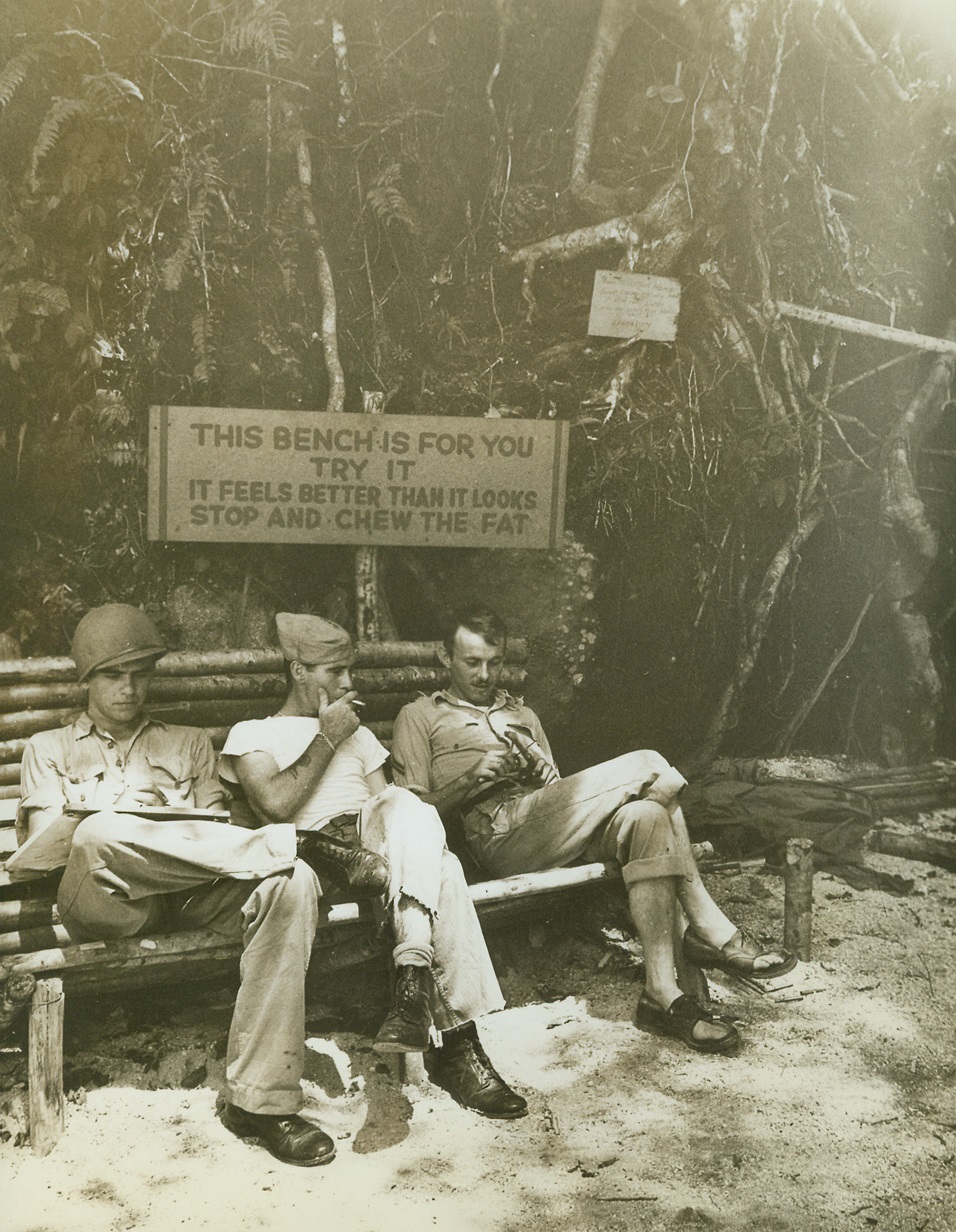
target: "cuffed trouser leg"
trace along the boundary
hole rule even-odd
[[[469,846],[479,863],[496,877],[563,866],[589,853],[593,840],[603,844],[603,832],[622,809],[647,798],[659,779],[662,785],[656,790],[666,813],[666,802],[675,797],[684,780],[659,753],[648,750],[632,752],[585,770],[505,804],[497,811],[489,825],[475,812],[465,820]],[[636,854],[621,861],[623,865],[652,859],[658,863],[647,866],[647,876],[679,876],[682,868],[671,837],[665,847],[654,812],[651,822],[646,821],[647,814],[625,814],[616,825],[634,836]],[[649,826],[654,838],[641,837]],[[612,845],[616,848],[616,830],[612,832]],[[602,858],[620,859],[616,853]]]
[[[291,825],[274,825],[251,831],[211,821],[152,821],[125,814],[102,812],[84,819],[77,828],[58,894],[58,907],[65,927],[75,941],[132,936],[160,923],[165,907],[163,896],[195,888],[221,877],[251,881],[291,868],[295,858],[295,831]]]
[[[621,866],[623,879],[628,889],[639,883],[667,877],[678,877],[683,871],[682,857],[675,844],[670,814],[663,804],[645,799],[624,803],[592,838],[584,853],[590,859],[618,862]]]
[[[424,951],[416,927],[423,909],[431,923],[432,1014],[436,1027],[445,1030],[502,1007],[504,1002],[459,861],[446,849],[444,828],[436,810],[403,788],[391,787],[364,805],[360,820],[361,843],[386,858],[390,872],[389,898],[396,935],[395,962],[410,958],[417,960]],[[406,917],[414,912],[414,921],[406,931]]]

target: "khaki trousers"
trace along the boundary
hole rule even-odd
[[[385,857],[390,869],[389,905],[397,942],[394,953],[396,965],[414,953],[422,954],[432,971],[432,1017],[438,1030],[448,1030],[503,1007],[504,1001],[459,860],[447,849],[445,831],[437,811],[404,788],[391,786],[362,806],[358,827],[361,844]],[[404,916],[416,905],[426,913],[431,923],[430,941],[424,946],[407,939]]]
[[[665,877],[679,877],[685,873],[684,859],[676,846],[670,813],[686,780],[659,754],[652,751],[634,751],[505,802],[495,810],[475,810],[464,819],[467,845],[482,866],[496,877],[561,867],[581,858],[620,862],[626,884]]]
[[[253,831],[209,821],[150,821],[124,814],[102,812],[84,819],[77,828],[57,898],[62,921],[75,942],[117,938],[173,928],[208,928],[229,939],[242,940],[241,979],[227,1045],[225,1098],[254,1113],[289,1114],[301,1108],[305,1042],[305,978],[319,916],[320,885],[310,867],[295,859],[296,837],[293,825],[269,825]]]

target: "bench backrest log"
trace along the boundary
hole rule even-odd
[[[216,748],[220,748],[230,727],[239,720],[264,717],[274,712],[285,696],[282,656],[275,650],[231,650],[210,652],[170,652],[160,662],[150,690],[149,713],[168,722],[202,727],[209,733]],[[19,797],[20,761],[29,735],[67,723],[85,704],[85,688],[76,683],[72,660],[58,657],[0,661],[0,800],[15,800]],[[355,685],[366,704],[362,719],[384,743],[390,740],[393,721],[402,705],[444,684],[446,675],[437,657],[437,642],[359,643],[353,672]],[[508,643],[503,686],[519,689],[524,680],[525,642],[520,638]],[[5,817],[15,810],[8,805],[3,810]]]
[[[277,650],[250,649],[207,652],[172,651],[160,661],[151,687],[149,712],[169,722],[202,727],[209,733],[216,748],[220,748],[231,725],[243,719],[264,717],[274,712],[286,694],[282,659]],[[20,790],[20,762],[29,735],[69,722],[85,704],[85,689],[76,682],[71,659],[60,657],[0,661],[0,862],[16,848],[14,821]],[[400,708],[421,693],[431,691],[445,683],[445,674],[437,656],[438,642],[359,643],[353,673],[355,685],[366,704],[362,719],[387,746],[390,741],[393,721]],[[0,870],[0,961],[14,952],[34,951],[69,941],[56,919],[50,880],[12,883],[6,872]],[[503,681],[504,687],[520,690],[525,677],[526,644],[516,638],[508,643]]]

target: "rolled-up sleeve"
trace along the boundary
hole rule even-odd
[[[228,794],[218,777],[216,756],[211,740],[206,732],[197,729],[194,734],[194,742],[190,754],[196,774],[194,785],[195,806],[199,808],[222,808],[227,806]]]
[[[28,836],[28,827],[32,813],[40,813],[44,826],[62,814],[66,801],[61,772],[52,753],[41,748],[38,739],[32,738],[27,744],[22,757],[21,768],[21,795],[16,818],[16,833],[18,844],[22,844]]]
[[[402,708],[394,722],[391,755],[395,783],[419,795],[430,793],[433,789],[432,770],[432,757],[429,726],[426,715],[417,703],[412,703]]]

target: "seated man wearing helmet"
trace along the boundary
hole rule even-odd
[[[136,607],[110,603],[89,611],[78,624],[71,648],[79,679],[89,688],[86,711],[67,726],[32,736],[22,762],[22,795],[17,825],[20,843],[63,816],[68,804],[93,810],[77,825],[57,896],[62,921],[75,942],[128,937],[173,928],[207,928],[243,942],[241,977],[227,1045],[223,1123],[240,1137],[259,1139],[279,1160],[304,1167],[328,1163],[336,1153],[332,1138],[299,1115],[305,1051],[305,978],[319,915],[320,872],[346,883],[352,893],[380,894],[389,884],[385,863],[371,852],[344,853],[317,834],[297,836],[293,825],[267,825],[253,831],[211,820],[152,820],[135,812],[163,806],[210,809],[226,807],[226,793],[217,778],[214,750],[205,731],[151,720],[144,709],[151,676],[166,648],[152,621]]]

